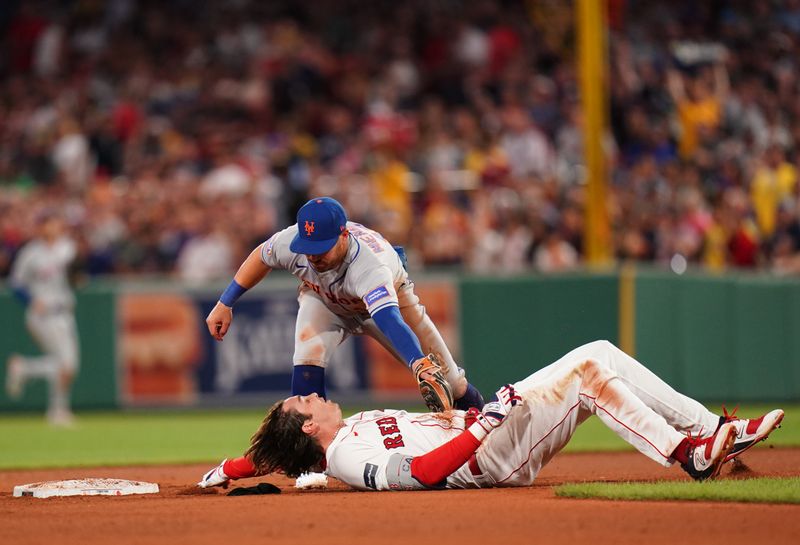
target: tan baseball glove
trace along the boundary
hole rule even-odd
[[[428,355],[415,361],[412,365],[412,369],[416,378],[420,392],[425,403],[432,412],[440,412],[451,410],[454,402],[452,389],[443,374],[441,365],[437,357],[433,354]]]

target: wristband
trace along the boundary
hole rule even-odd
[[[14,295],[26,308],[30,303],[32,298],[28,290],[21,286],[12,286],[11,288]]]
[[[238,284],[234,278],[219,298],[219,301],[226,306],[232,307],[239,298],[249,289]]]
[[[478,441],[482,442],[488,435],[491,430],[487,430],[478,420],[483,416],[479,415],[477,420],[472,424],[468,427],[466,431],[470,432]]]

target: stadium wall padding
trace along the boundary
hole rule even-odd
[[[633,355],[678,390],[703,401],[724,402],[733,408],[737,403],[800,400],[800,280],[744,274],[711,275],[687,273],[681,276],[666,272],[638,270],[634,275],[633,311],[621,314],[620,277],[616,272],[504,278],[465,276],[448,277],[458,288],[454,302],[459,308],[456,318],[461,345],[452,348],[461,358],[471,381],[488,396],[502,384],[522,379],[582,343],[604,338],[619,345],[620,315],[633,316]],[[74,387],[73,406],[78,409],[119,407],[124,404],[120,397],[118,342],[121,337],[116,308],[126,285],[110,282],[79,289],[77,312],[82,357],[80,373]],[[6,289],[0,292],[0,362],[11,353],[38,354],[24,326],[23,310]],[[45,406],[46,386],[41,382],[29,384],[21,401],[8,401],[4,389],[0,390],[0,411],[39,410]],[[247,296],[252,305],[263,298],[265,302],[276,295],[255,290]],[[181,292],[181,285],[168,283],[158,289]],[[198,319],[199,336],[207,336],[202,319]],[[1,366],[0,384],[5,385],[5,365]],[[425,276],[414,278],[422,287]]]
[[[714,275],[639,271],[635,274],[634,321],[634,356],[679,391],[699,400],[728,403],[731,409],[739,402],[799,400],[800,396],[800,284],[799,280],[744,274]],[[545,276],[508,279],[468,279],[461,282],[462,351],[469,378],[485,393],[491,393],[504,383],[521,379],[551,362],[581,343],[602,338],[618,344],[619,290],[618,275]]]
[[[636,356],[681,392],[703,400],[725,402],[733,404],[750,401],[779,401],[800,399],[800,284],[797,280],[742,274],[720,276],[690,275],[680,277],[673,274],[648,272],[639,274],[636,283]]]
[[[576,274],[567,276],[545,276],[502,279],[482,278],[466,278],[461,281],[460,290],[463,359],[470,381],[484,393],[489,395],[504,384],[520,380],[555,360],[573,348],[592,340],[603,339],[616,343],[618,335],[618,280],[615,274]]]

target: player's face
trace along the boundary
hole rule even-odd
[[[283,410],[287,411],[294,410],[309,417],[323,428],[326,425],[338,426],[341,421],[341,409],[339,405],[331,401],[327,401],[315,393],[305,396],[294,396],[286,399],[283,404]]]
[[[317,272],[325,272],[337,268],[342,262],[346,254],[348,246],[348,237],[345,231],[338,239],[335,245],[327,252],[323,254],[311,255],[306,255],[307,260],[314,268]]]
[[[44,221],[41,225],[41,231],[42,237],[48,240],[52,240],[57,238],[61,234],[62,230],[62,223],[60,219],[56,217],[51,217]]]

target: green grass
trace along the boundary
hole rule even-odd
[[[84,466],[211,462],[243,452],[251,435],[263,418],[263,409],[192,411],[160,411],[79,413],[77,426],[72,429],[53,429],[47,425],[42,415],[0,415],[0,469],[23,468],[70,467]],[[605,451],[626,450],[630,447],[604,427],[596,417],[581,425],[566,451]],[[770,437],[769,444],[781,446],[800,445],[800,406],[788,407],[783,427]],[[753,406],[740,409],[739,414],[749,416],[763,413],[768,408]]]
[[[601,483],[597,482],[566,484],[556,487],[557,496],[585,499],[668,501],[714,501],[737,502],[778,503],[800,503],[800,476],[789,478],[762,478],[738,480],[724,480],[704,482],[685,481],[675,482],[637,483]]]
[[[79,414],[75,427],[68,429],[51,428],[41,415],[0,418],[0,468],[25,468],[172,463],[209,461],[241,453],[246,448],[248,440],[263,416],[263,411],[202,411],[198,412],[86,413]]]

